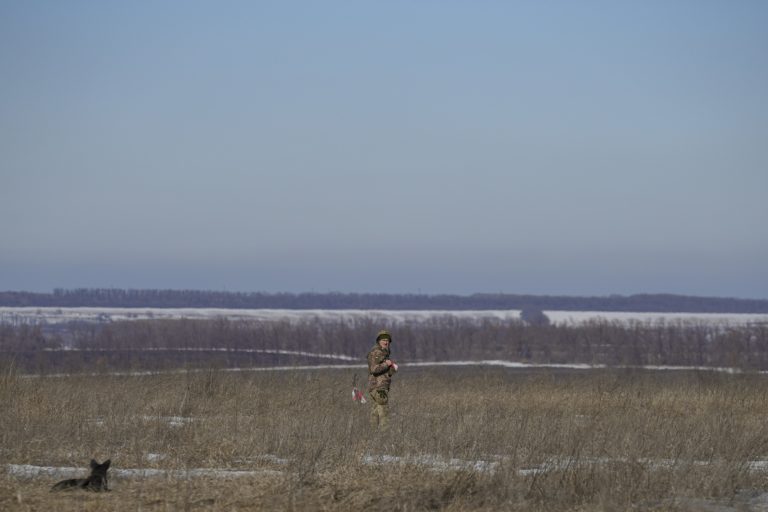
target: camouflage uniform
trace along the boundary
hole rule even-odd
[[[372,401],[371,422],[372,426],[378,426],[385,430],[388,423],[388,396],[392,375],[396,372],[395,368],[389,366],[384,362],[390,358],[390,350],[382,348],[378,341],[367,355],[367,359],[369,372],[368,389],[369,395]]]

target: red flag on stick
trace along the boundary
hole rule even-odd
[[[358,388],[357,385],[357,374],[355,374],[353,379],[353,383],[352,396],[353,402],[358,402],[362,404],[368,403],[364,395]]]

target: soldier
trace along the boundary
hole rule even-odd
[[[372,427],[377,427],[384,431],[388,424],[388,398],[392,375],[397,371],[397,365],[390,358],[389,346],[392,340],[391,335],[387,330],[382,330],[377,334],[376,343],[367,356],[369,375],[369,395],[372,400],[371,423]]]

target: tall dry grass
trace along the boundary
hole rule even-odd
[[[0,510],[233,510],[432,510],[684,510],[689,497],[730,499],[743,489],[764,490],[767,474],[749,467],[753,461],[768,458],[768,381],[765,376],[704,373],[526,371],[474,368],[402,369],[392,389],[392,426],[384,434],[369,429],[368,408],[351,402],[352,370],[232,373],[216,370],[136,377],[82,376],[47,378],[20,376],[8,365],[0,376],[0,460],[7,464],[86,467],[90,458],[113,460],[113,470],[149,468],[176,470],[203,468],[259,471],[251,476],[228,479],[210,477],[186,478],[178,474],[157,478],[112,477],[113,492],[103,495],[47,492],[55,477],[22,478],[9,473],[0,480]]]

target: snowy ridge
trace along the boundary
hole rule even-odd
[[[49,307],[0,307],[0,323],[27,323],[54,324],[75,321],[97,323],[131,320],[162,319],[204,319],[225,318],[233,320],[278,321],[298,322],[308,320],[335,321],[349,321],[369,319],[382,319],[393,325],[415,322],[421,322],[441,317],[449,317],[479,321],[485,319],[516,320],[520,319],[520,310],[337,310],[319,309],[305,310],[269,309],[178,308],[114,308],[80,307],[63,308]],[[690,322],[711,324],[744,325],[757,322],[768,323],[768,314],[710,313],[659,313],[635,312],[566,311],[545,310],[545,314],[556,324],[576,325],[595,320],[626,322]]]
[[[499,319],[519,319],[520,310],[486,310],[482,311],[466,310],[341,310],[315,309],[302,310],[280,309],[235,309],[213,308],[109,308],[87,307],[60,308],[52,307],[0,307],[0,321],[35,322],[51,324],[74,321],[104,323],[113,321],[159,319],[206,319],[225,318],[234,320],[283,321],[296,322],[315,319],[327,321],[347,321],[360,319],[383,318],[393,323],[417,322],[443,316],[472,319],[494,318]]]
[[[543,311],[553,323],[564,325],[579,325],[587,322],[599,320],[610,322],[615,322],[627,323],[631,322],[652,323],[664,322],[669,323],[681,322],[702,323],[710,325],[726,325],[735,326],[756,323],[768,323],[768,314],[732,313],[667,313],[645,312],[612,312],[590,311]]]

